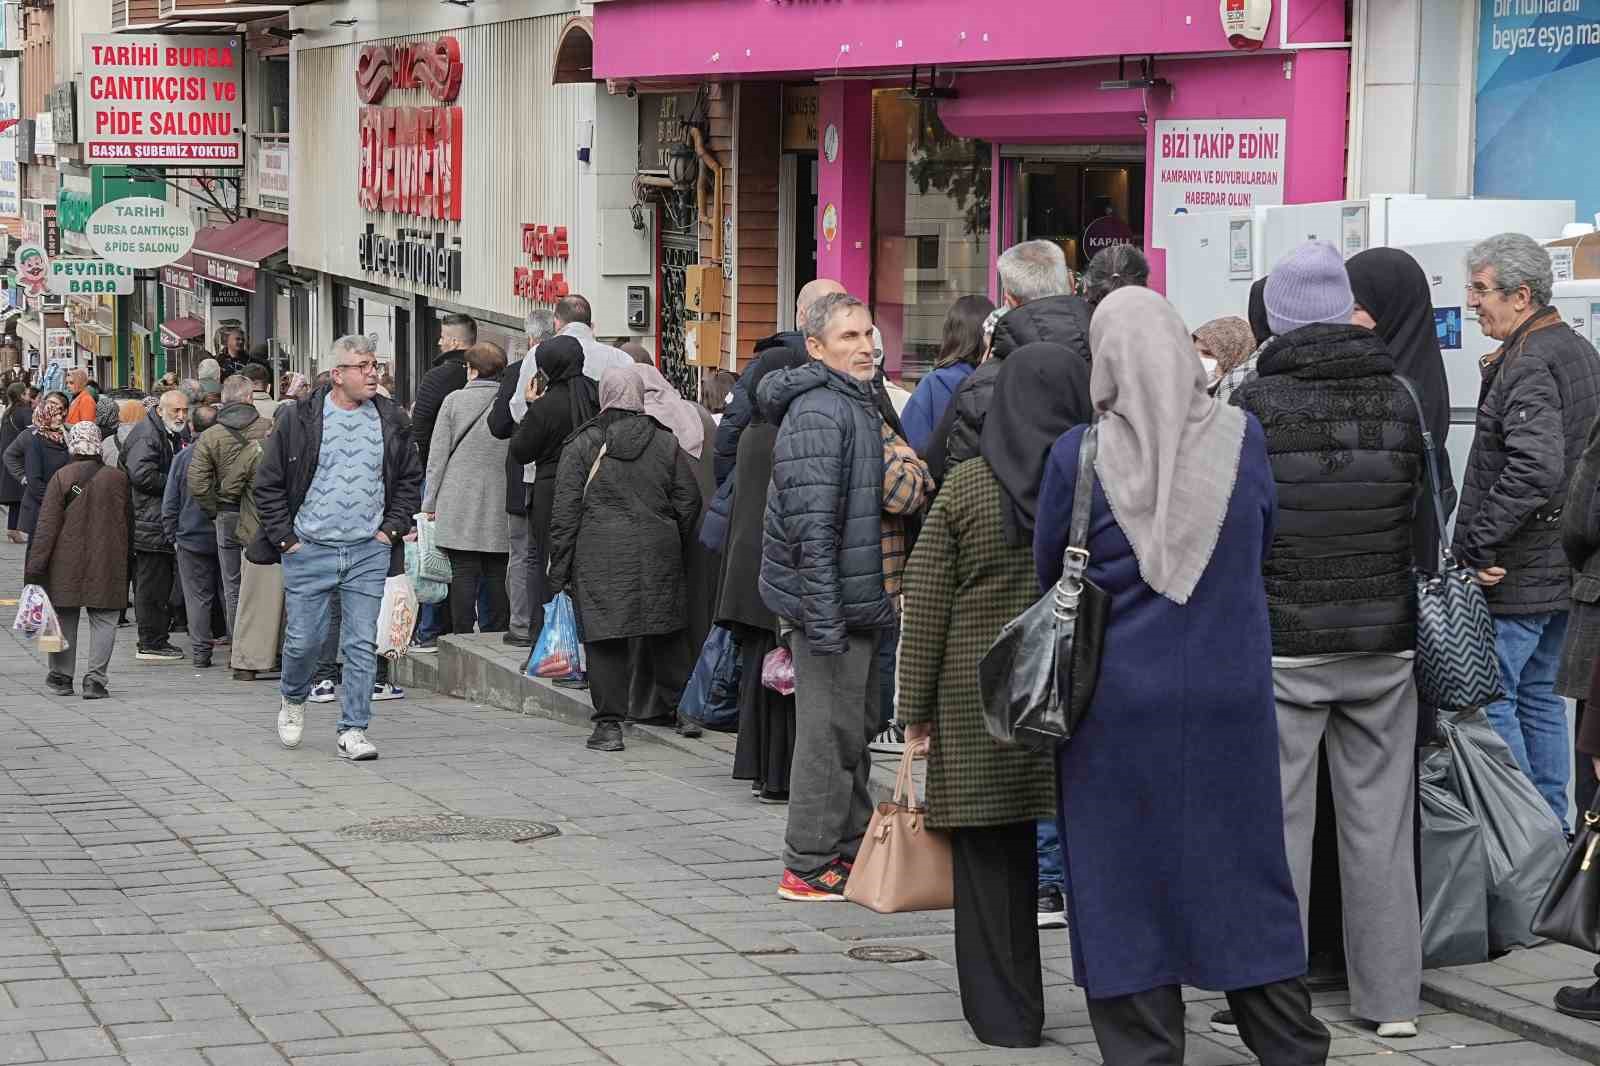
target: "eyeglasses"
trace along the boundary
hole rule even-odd
[[[352,370],[365,374],[375,373],[378,368],[377,361],[369,361],[353,364],[337,364],[335,369]]]
[[[1470,283],[1465,286],[1465,290],[1468,295],[1475,295],[1481,297],[1485,296],[1493,292],[1498,292],[1509,295],[1513,291],[1500,286],[1488,286],[1481,283]]]

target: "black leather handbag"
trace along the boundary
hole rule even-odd
[[[1095,483],[1094,461],[1098,442],[1096,428],[1088,429],[1081,444],[1069,536],[1060,580],[1033,605],[1004,627],[979,664],[979,682],[986,728],[998,741],[1047,752],[1075,734],[1091,702],[1098,679],[1111,600],[1109,594],[1086,578],[1088,528]]]
[[[1600,953],[1600,810],[1600,791],[1590,804],[1562,866],[1549,886],[1533,918],[1531,931],[1536,935],[1592,953]]]

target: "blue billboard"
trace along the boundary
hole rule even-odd
[[[1579,220],[1592,220],[1600,205],[1600,107],[1600,0],[1481,0],[1477,59],[1474,193],[1479,196],[1576,200]]]

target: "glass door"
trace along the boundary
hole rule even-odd
[[[1095,253],[1112,244],[1130,243],[1143,248],[1145,219],[1145,167],[1142,147],[1121,145],[1093,145],[1085,146],[1009,146],[1003,150],[1014,170],[1015,207],[1008,212],[1013,242],[1036,239],[1050,240],[1061,246],[1072,271],[1081,272]]]

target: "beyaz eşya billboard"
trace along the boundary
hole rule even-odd
[[[84,70],[80,109],[85,162],[108,164],[236,166],[243,166],[243,135],[242,40],[236,36],[128,35],[84,35]]]
[[[1576,200],[1579,220],[1591,220],[1600,208],[1600,189],[1593,177],[1600,153],[1600,110],[1592,106],[1600,92],[1600,0],[1480,0],[1476,93],[1474,194],[1481,197]]]

